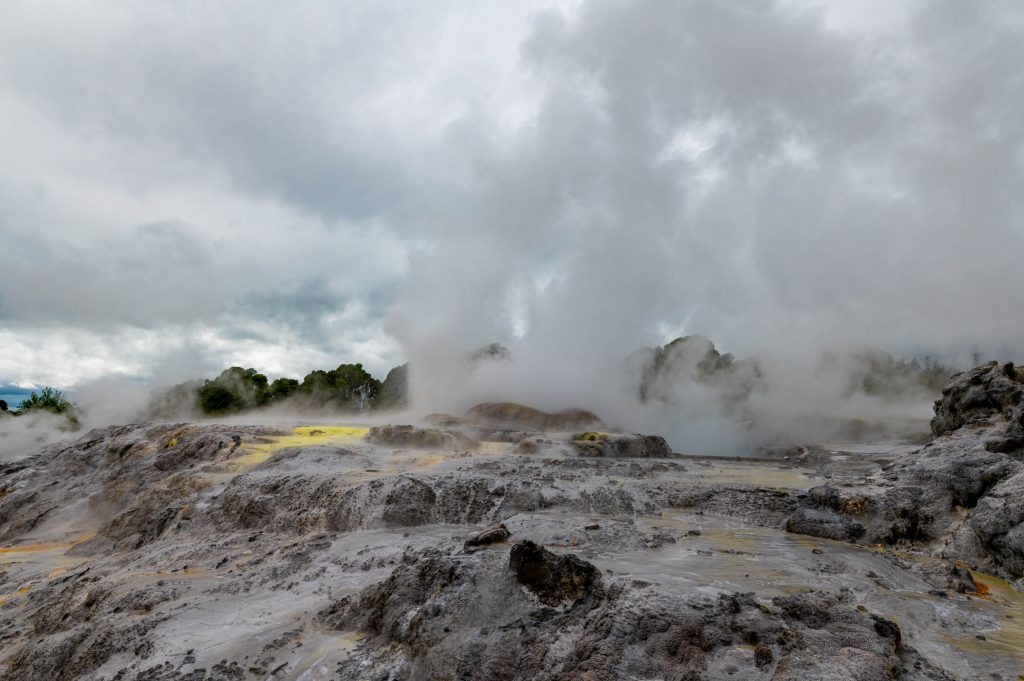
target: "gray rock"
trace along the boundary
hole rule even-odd
[[[498,525],[489,528],[470,537],[464,544],[464,550],[469,551],[477,548],[507,541],[511,534],[504,524],[499,523]]]
[[[785,529],[790,532],[834,540],[853,542],[865,534],[865,528],[859,522],[829,509],[800,508],[787,519]]]
[[[594,457],[633,458],[664,458],[673,456],[671,448],[663,437],[650,435],[605,433],[593,431],[573,434],[571,442],[573,447],[579,456]]]
[[[367,441],[375,444],[415,448],[457,450],[472,450],[478,446],[477,442],[458,431],[439,428],[425,428],[409,425],[382,425],[371,427],[365,437]]]
[[[985,496],[980,500],[970,517],[969,524],[980,540],[982,544],[992,555],[996,562],[1014,576],[1024,576],[1024,472],[1020,472],[997,485]]]

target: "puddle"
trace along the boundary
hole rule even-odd
[[[759,465],[747,463],[731,463],[726,461],[709,463],[697,461],[692,463],[687,462],[687,469],[709,483],[732,483],[772,489],[807,489],[824,483],[828,480],[808,469],[784,468],[779,466]]]

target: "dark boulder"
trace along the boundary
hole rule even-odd
[[[788,532],[841,541],[854,541],[865,533],[865,528],[857,521],[826,508],[800,508],[789,517],[786,522],[786,528]]]
[[[572,554],[558,555],[529,540],[525,540],[514,545],[510,551],[509,568],[515,575],[518,581],[538,597],[542,603],[555,607],[568,604],[574,604],[591,596],[601,585],[600,573],[594,566]]]

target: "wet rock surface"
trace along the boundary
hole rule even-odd
[[[899,631],[894,623],[860,613],[841,597],[815,592],[760,601],[751,594],[671,593],[622,577],[601,578],[594,566],[570,554],[557,557],[531,541],[513,545],[506,565],[505,553],[490,553],[469,564],[431,550],[404,556],[402,565],[383,583],[334,604],[317,614],[324,626],[345,630],[355,628],[368,632],[365,656],[344,661],[336,668],[337,678],[582,679],[661,679],[746,678],[887,679],[903,667]],[[395,645],[408,653],[394,656]]]
[[[963,410],[948,403],[966,424],[911,453],[889,456],[889,463],[816,447],[814,457],[749,462],[674,455],[657,438],[612,433],[576,446],[577,429],[541,432],[532,421],[376,428],[146,424],[106,428],[0,467],[0,679],[185,680],[452,679],[929,679],[1012,678],[1023,663],[1024,603],[1008,585],[974,566],[1011,576],[1020,564],[1021,465],[1013,451],[994,451],[984,444],[1008,428],[1007,411]],[[901,551],[864,547],[882,540]],[[495,436],[477,444],[483,428]]]
[[[1024,374],[1012,365],[992,362],[953,376],[936,405],[931,426],[935,437],[931,442],[888,463],[857,487],[826,486],[801,498],[799,509],[786,522],[791,532],[918,548],[986,567],[1012,579],[1024,577],[1024,478]],[[857,536],[844,530],[859,527]]]

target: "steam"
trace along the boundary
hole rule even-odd
[[[1024,103],[1024,89],[1012,66],[1022,55],[1020,10],[1008,4],[967,9],[954,3],[918,7],[882,31],[832,27],[826,14],[793,4],[584,2],[575,15],[540,14],[522,48],[523,61],[545,91],[535,117],[509,139],[472,138],[473,154],[465,173],[477,186],[475,210],[446,214],[431,253],[411,259],[411,284],[393,308],[388,328],[404,342],[421,401],[444,399],[455,409],[496,394],[550,406],[581,405],[662,431],[673,430],[677,447],[738,446],[736,424],[718,410],[719,391],[685,381],[659,415],[636,407],[623,392],[620,359],[641,346],[659,344],[680,333],[703,332],[736,354],[757,358],[765,368],[765,388],[749,404],[759,428],[782,432],[811,415],[925,415],[927,398],[901,405],[843,398],[844,366],[821,369],[823,351],[849,355],[868,346],[911,356],[940,355],[951,364],[967,365],[969,353],[1019,356],[1022,318],[1004,311],[1019,307],[1022,195],[1010,188],[1021,179],[1024,136],[1014,109]],[[494,338],[510,345],[515,362],[478,371],[457,363],[464,349]]]
[[[399,9],[308,0],[283,17],[273,5],[159,12],[127,6],[106,22],[91,10],[46,11],[29,2],[10,9],[0,29],[0,202],[0,331],[0,381],[77,387],[112,376],[152,384],[210,375],[229,365],[255,366],[272,378],[359,361],[380,378],[391,366],[410,361],[416,410],[458,412],[480,400],[511,399],[548,409],[587,407],[625,428],[666,433],[678,449],[735,451],[769,439],[831,436],[830,419],[926,416],[926,395],[895,402],[844,394],[850,366],[822,363],[825,352],[848,358],[867,346],[967,367],[973,357],[1024,357],[1022,203],[1024,10],[1016,3],[675,2],[586,0],[555,5],[523,3]],[[682,379],[658,403],[639,403],[629,356],[693,332],[707,335],[723,350],[758,363],[764,375],[739,411],[721,409],[733,386]],[[160,358],[193,352],[199,358],[173,380],[154,369]],[[467,355],[495,340],[511,348],[507,362],[468,362]]]

